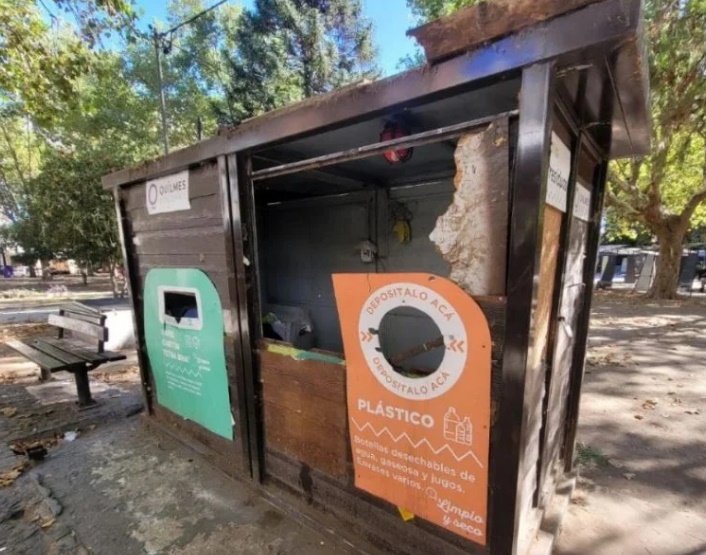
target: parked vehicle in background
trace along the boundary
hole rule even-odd
[[[70,275],[70,270],[69,261],[55,260],[50,263],[50,271],[51,275]]]
[[[14,277],[30,277],[30,270],[28,266],[18,265],[17,266],[13,266],[13,273]]]

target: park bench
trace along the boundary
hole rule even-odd
[[[79,406],[84,407],[94,403],[91,396],[88,373],[105,363],[125,359],[125,355],[104,350],[104,345],[108,338],[108,329],[105,325],[106,316],[97,309],[75,302],[59,308],[59,314],[51,314],[48,320],[49,324],[58,328],[58,338],[38,338],[24,342],[16,340],[8,341],[7,345],[40,367],[43,380],[49,379],[54,372],[65,371],[73,373],[76,384]],[[68,339],[64,337],[66,329],[72,332],[72,338]]]

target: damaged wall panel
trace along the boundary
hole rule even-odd
[[[467,134],[460,138],[455,152],[456,174],[454,181],[455,193],[451,206],[438,220],[430,238],[451,268],[449,277],[471,295],[490,295],[501,296],[505,295],[508,211],[509,165],[508,120],[502,119],[482,130]]]
[[[436,62],[475,48],[493,39],[499,38],[543,21],[551,19],[564,13],[585,7],[600,0],[488,0],[459,11],[451,15],[431,22],[415,29],[410,30],[407,34],[415,38],[425,51],[425,56],[429,62]]]

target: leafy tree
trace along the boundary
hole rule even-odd
[[[100,177],[116,167],[122,166],[122,161],[103,152],[84,151],[79,153],[52,151],[48,155],[41,173],[29,182],[23,204],[23,217],[11,227],[12,237],[26,252],[25,258],[47,260],[54,258],[75,259],[81,267],[88,268],[108,264],[112,268],[120,258],[120,247],[115,219],[114,205],[110,194],[101,188]]]
[[[649,0],[646,5],[648,20],[648,34],[651,46],[649,57],[652,89],[652,120],[654,132],[653,149],[650,157],[614,164],[610,175],[608,201],[612,209],[629,222],[646,227],[657,239],[659,250],[656,275],[649,295],[656,298],[676,298],[683,241],[693,225],[703,224],[706,219],[706,210],[703,204],[706,199],[706,76],[706,3],[701,0],[683,0],[679,2],[663,0]]]
[[[483,0],[407,0],[407,4],[421,24],[450,14],[464,7],[480,3]]]
[[[37,120],[45,123],[60,114],[64,104],[69,103],[74,99],[74,81],[90,69],[91,47],[99,41],[103,35],[130,23],[134,16],[131,5],[124,0],[57,0],[53,1],[0,0],[0,104],[15,103]],[[67,15],[74,20],[73,24],[62,18],[62,14]],[[51,22],[51,26],[47,23],[42,11]]]
[[[613,164],[609,178],[608,196],[608,220],[612,227],[613,236],[644,236],[646,232],[656,238],[659,248],[656,276],[648,295],[657,298],[676,298],[683,243],[691,227],[701,225],[706,221],[706,90],[706,2],[702,0],[646,0],[647,34],[650,45],[649,60],[652,90],[651,109],[654,137],[652,154],[648,157]],[[408,0],[409,5],[421,20],[433,19],[464,6],[474,4],[476,0]]]
[[[233,123],[307,97],[327,92],[360,79],[377,77],[379,73],[374,63],[375,52],[372,41],[372,23],[363,17],[360,0],[256,0],[253,9],[245,11],[235,41],[236,48],[230,57],[230,79],[226,94],[226,109],[221,111],[221,119]]]

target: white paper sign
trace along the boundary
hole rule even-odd
[[[547,204],[555,207],[563,212],[567,211],[568,186],[571,167],[571,154],[570,150],[562,141],[556,133],[552,133],[550,161],[550,165],[548,174],[547,195],[546,200]]]
[[[574,200],[573,213],[574,217],[584,221],[589,221],[590,217],[591,191],[580,183],[576,183],[576,191]]]
[[[146,202],[147,210],[150,215],[164,213],[186,210],[190,209],[189,190],[189,170],[164,177],[148,181],[145,188],[146,194]]]

